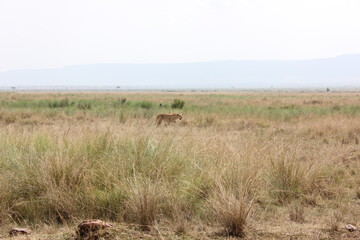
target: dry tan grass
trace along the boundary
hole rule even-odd
[[[359,148],[360,130],[359,95],[354,93],[341,94],[261,93],[146,93],[82,93],[0,94],[0,182],[0,225],[16,223],[44,231],[36,226],[43,224],[73,224],[80,219],[99,218],[119,223],[126,223],[125,231],[130,237],[139,234],[148,234],[149,239],[186,237],[199,239],[220,238],[219,232],[246,237],[250,239],[278,239],[292,236],[301,239],[335,239],[343,234],[343,224],[360,222],[360,209],[358,205],[360,177],[360,153]],[[116,108],[106,102],[126,97],[130,101],[152,101],[156,103],[171,102],[175,97],[186,101],[184,110],[176,110],[184,116],[186,123],[156,127],[155,120],[156,114],[163,111],[176,111],[171,109]],[[71,101],[83,99],[91,100],[94,107],[88,110],[73,108],[54,109],[24,106],[26,101],[45,101],[51,99],[63,100],[66,96]],[[138,233],[132,230],[132,224],[148,233]],[[6,105],[20,103],[17,107]],[[97,106],[97,101],[105,105]]]

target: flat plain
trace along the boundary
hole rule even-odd
[[[115,224],[104,239],[215,239],[234,238],[257,239],[355,239],[360,237],[360,231],[347,232],[345,224],[360,225],[360,93],[322,92],[98,92],[37,92],[2,92],[0,96],[0,238],[6,238],[10,229],[16,226],[32,228],[33,234],[28,237],[16,237],[12,239],[74,239],[75,226],[84,219],[101,219]],[[174,124],[156,126],[155,120],[158,113],[180,113],[184,118]],[[182,109],[173,104],[175,98],[186,102]]]

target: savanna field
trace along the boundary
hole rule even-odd
[[[360,93],[320,92],[303,93],[297,92],[100,92],[58,93],[2,92],[0,96],[0,238],[5,240],[11,227],[27,227],[33,230],[33,235],[16,237],[11,239],[57,240],[74,239],[76,226],[85,219],[100,219],[114,224],[101,239],[221,239],[230,238],[265,239],[360,239],[360,231],[349,232],[345,228],[346,223],[360,228]],[[156,125],[156,116],[161,113],[179,113],[184,117],[175,123]],[[180,99],[174,106],[174,99]]]

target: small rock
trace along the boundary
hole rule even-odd
[[[346,224],[348,225],[345,225],[345,228],[350,232],[352,232],[356,230],[357,228],[354,226],[350,224]]]
[[[84,221],[78,225],[78,227],[77,231],[80,237],[84,237],[97,232],[98,231],[102,229],[105,229],[113,226],[110,224],[100,220],[86,220]]]
[[[26,228],[14,228],[12,229],[11,229],[9,233],[10,237],[21,235],[29,235],[31,234],[31,230]]]

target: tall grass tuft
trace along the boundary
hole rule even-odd
[[[251,192],[252,185],[250,181],[246,181],[242,187],[235,189],[228,188],[222,183],[217,183],[216,187],[213,191],[209,201],[212,211],[217,221],[223,226],[225,234],[230,236],[243,237],[246,235],[246,229],[252,208],[254,200],[254,198],[249,196],[248,192]]]
[[[129,184],[129,190],[127,195],[126,208],[127,214],[130,219],[134,221],[138,224],[140,229],[144,231],[150,231],[152,226],[155,224],[156,220],[160,213],[160,206],[162,198],[161,185],[153,182],[149,179],[144,179],[136,178]]]
[[[301,189],[304,183],[303,182],[305,179],[305,174],[303,170],[298,163],[291,160],[285,159],[281,159],[271,163],[271,168],[268,173],[268,182],[270,187],[269,191],[271,196],[272,196],[281,204],[289,203],[291,201],[299,197],[301,193]]]

